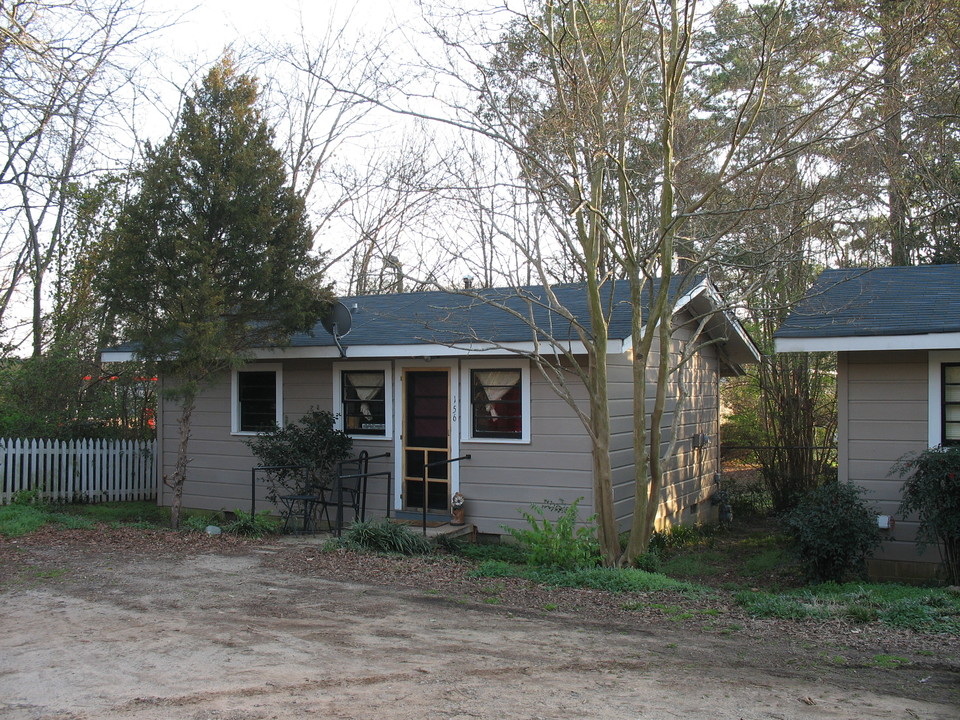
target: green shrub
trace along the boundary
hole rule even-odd
[[[662,565],[662,560],[660,555],[657,551],[647,550],[649,551],[637,557],[634,561],[634,568],[651,573],[657,573],[661,571]]]
[[[234,513],[235,519],[227,524],[222,528],[224,532],[249,537],[261,537],[268,534],[278,533],[280,524],[278,520],[270,516],[269,511],[253,514],[238,509]]]
[[[426,554],[432,551],[433,547],[430,541],[421,534],[415,532],[405,525],[390,522],[384,519],[353,522],[353,524],[343,533],[343,544],[377,552],[397,553],[405,555],[417,555]]]
[[[867,507],[861,497],[862,490],[850,484],[829,483],[803,495],[795,508],[783,517],[784,525],[793,542],[793,549],[807,575],[815,580],[841,580],[850,572],[863,573],[865,559],[880,543],[881,537],[874,512]]]
[[[11,500],[11,505],[28,506],[33,506],[42,507],[48,504],[44,501],[40,487],[18,491],[13,494]]]
[[[899,512],[902,516],[915,512],[918,516],[917,542],[921,552],[926,544],[937,544],[940,549],[948,579],[953,584],[960,584],[960,447],[935,447],[921,452],[909,453],[900,458],[891,471],[905,478]]]
[[[343,432],[335,429],[335,416],[329,411],[313,409],[295,423],[263,433],[244,441],[260,461],[262,466],[276,467],[291,466],[308,470],[280,470],[264,473],[262,477],[269,485],[267,495],[268,500],[276,504],[278,495],[295,494],[303,491],[305,485],[316,484],[325,486],[330,484],[338,463],[348,458],[352,447],[352,440]]]
[[[572,569],[599,565],[600,559],[599,547],[596,537],[595,517],[588,518],[585,525],[577,527],[578,505],[582,497],[567,505],[563,503],[546,501],[542,505],[532,504],[530,511],[519,511],[530,527],[518,529],[502,526],[517,541],[524,552],[528,563],[540,567]],[[547,516],[547,512],[557,514],[553,521]]]

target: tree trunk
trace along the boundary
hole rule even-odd
[[[191,434],[192,413],[195,407],[195,394],[191,393],[183,399],[181,407],[181,414],[178,421],[179,439],[173,477],[165,482],[172,489],[173,493],[171,508],[171,526],[175,529],[179,528],[182,505],[183,488],[185,481],[189,462],[188,451],[188,446]]]
[[[899,3],[894,0],[883,0],[881,12],[882,69],[883,143],[882,155],[887,176],[888,214],[890,237],[891,264],[895,266],[907,265],[911,263],[906,220],[907,208],[907,190],[905,185],[904,168],[902,119],[903,113],[902,62],[901,40],[897,29],[898,21]]]

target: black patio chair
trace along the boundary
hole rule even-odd
[[[317,533],[317,511],[325,504],[327,496],[330,491],[329,482],[325,483],[317,477],[312,468],[300,466],[283,466],[268,469],[273,470],[289,471],[293,470],[302,472],[302,482],[298,483],[294,493],[275,496],[278,502],[282,507],[281,516],[283,523],[282,532],[287,533],[292,519],[302,517],[301,533]]]
[[[369,473],[369,453],[363,450],[358,457],[339,463],[337,474],[332,486],[328,488],[323,497],[317,503],[318,515],[325,516],[331,528],[335,526],[338,533],[342,530],[344,519],[344,507],[350,507],[353,511],[353,520],[364,520],[367,478]],[[330,522],[329,510],[333,507],[337,516],[335,524]]]

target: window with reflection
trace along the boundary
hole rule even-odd
[[[523,435],[523,420],[522,373],[519,368],[504,368],[500,369],[471,369],[471,391],[472,437],[479,438],[521,439]]]
[[[386,401],[385,372],[381,370],[345,371],[340,374],[342,386],[341,388],[343,431],[350,435],[386,436]]]

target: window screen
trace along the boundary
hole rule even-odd
[[[242,432],[255,432],[273,429],[277,423],[277,374],[272,371],[242,371],[237,373],[238,430]]]

